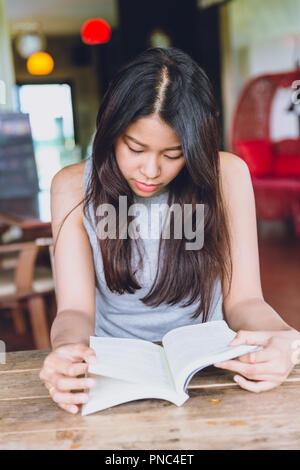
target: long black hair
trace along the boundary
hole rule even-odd
[[[190,56],[178,48],[149,48],[121,68],[112,79],[100,105],[96,121],[96,132],[93,143],[92,154],[92,172],[84,199],[84,214],[89,217],[88,207],[91,202],[95,215],[98,205],[106,203],[112,204],[116,209],[118,225],[119,195],[127,196],[128,204],[132,204],[134,194],[120,170],[117,163],[113,144],[125,131],[128,126],[140,118],[156,114],[175,131],[181,143],[185,164],[181,171],[169,184],[168,204],[177,203],[183,208],[185,204],[204,203],[204,246],[198,250],[185,250],[185,244],[188,240],[184,236],[180,239],[160,239],[159,252],[156,275],[153,284],[146,296],[139,300],[150,306],[157,306],[164,302],[171,305],[183,302],[184,307],[196,302],[195,312],[191,318],[196,318],[203,312],[203,322],[207,321],[214,285],[218,277],[223,282],[226,276],[231,284],[232,269],[228,226],[220,189],[218,110],[210,81],[204,71]],[[125,292],[132,293],[141,288],[136,279],[131,265],[132,241],[129,237],[118,239],[98,239],[102,255],[104,272],[107,285],[111,291],[121,294]],[[143,261],[140,254],[140,266]],[[128,216],[127,225],[131,222]]]

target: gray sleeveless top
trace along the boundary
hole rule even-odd
[[[138,240],[143,243],[143,266],[140,270],[138,266],[139,256],[132,239],[132,259],[134,270],[137,269],[135,276],[141,288],[136,290],[133,294],[128,293],[120,294],[111,292],[106,285],[101,252],[96,232],[96,223],[91,202],[87,209],[92,219],[92,224],[85,215],[83,222],[89,238],[93,254],[95,277],[95,289],[96,293],[95,306],[95,336],[103,336],[142,339],[150,341],[161,341],[165,333],[174,328],[202,322],[202,313],[195,319],[190,319],[199,304],[195,303],[187,307],[181,307],[182,303],[172,306],[164,303],[155,308],[144,304],[140,299],[147,294],[155,278],[158,257],[159,237]],[[220,278],[215,283],[214,291],[208,317],[208,321],[223,319],[222,306],[223,299]],[[150,213],[151,204],[167,203],[168,189],[164,188],[148,198],[134,195],[135,203],[142,203]],[[84,191],[86,191],[92,166],[92,157],[85,159],[84,184]],[[150,235],[155,233],[156,226],[153,231],[148,231]],[[161,233],[161,219],[158,232]],[[152,220],[150,215],[146,221]]]

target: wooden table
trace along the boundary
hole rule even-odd
[[[6,364],[0,364],[0,449],[89,449],[138,450],[165,449],[169,450],[202,449],[300,449],[300,364],[295,367],[285,383],[273,390],[258,394],[241,389],[232,379],[233,373],[212,367],[206,369],[194,376],[189,387],[190,398],[181,408],[163,400],[141,400],[116,406],[100,412],[83,417],[79,414],[73,416],[59,408],[50,398],[46,389],[39,379],[39,371],[45,358],[49,351],[41,350],[6,353]]]

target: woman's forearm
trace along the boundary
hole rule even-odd
[[[74,310],[63,310],[58,313],[52,325],[50,335],[51,345],[53,350],[61,346],[68,344],[75,344],[79,343],[89,346],[89,338],[94,335],[94,319],[92,319],[90,315],[85,312]]]
[[[230,328],[235,331],[242,330],[293,330],[293,328],[285,322],[275,310],[267,303],[263,299],[255,298],[239,302],[229,309],[225,309],[225,318]]]

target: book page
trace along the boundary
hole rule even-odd
[[[233,358],[261,348],[260,346],[247,345],[232,347],[228,345],[237,334],[229,328],[226,322],[221,320],[200,324],[183,326],[172,330],[165,335],[162,341],[175,384],[177,390],[186,389],[187,383],[195,372],[216,362]]]
[[[89,366],[88,371],[91,373],[124,380],[129,382],[145,384],[175,390],[175,387],[165,355],[164,349],[160,346],[148,341],[128,338],[120,338],[100,337],[90,336],[90,346],[95,352],[99,364]]]
[[[162,388],[162,389],[156,386],[147,384],[140,384],[126,381],[104,376],[95,375],[91,374],[91,377],[95,380],[96,384],[89,392],[89,399],[87,403],[82,405],[81,414],[83,416],[115,406],[127,402],[142,399],[154,399],[152,398],[167,400],[180,407],[189,397],[186,393],[179,394],[174,390]]]

